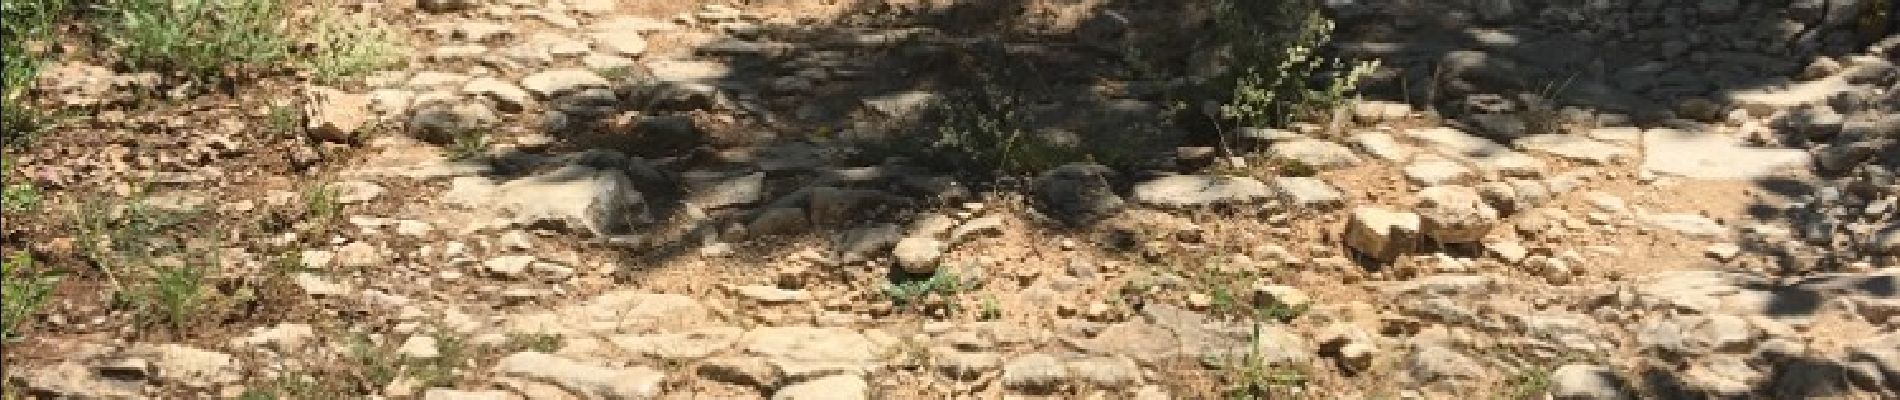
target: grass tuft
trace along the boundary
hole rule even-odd
[[[365,15],[344,15],[334,12],[335,7],[327,7],[315,18],[314,26],[305,40],[313,45],[314,51],[299,63],[301,67],[310,71],[315,81],[325,84],[336,84],[348,79],[363,76],[375,71],[401,65],[404,61],[405,48],[397,36]]]
[[[290,41],[285,34],[285,11],[281,1],[270,0],[107,0],[100,6],[103,10],[99,27],[103,39],[117,54],[122,62],[135,70],[176,71],[198,76],[214,75],[235,68],[254,68],[274,65],[287,59]]]
[[[58,278],[53,276],[45,275],[34,269],[34,259],[27,252],[17,252],[5,260],[0,260],[0,341],[13,337],[22,322],[36,311],[50,297],[52,289]]]

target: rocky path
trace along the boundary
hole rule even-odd
[[[1272,396],[1450,398],[1473,392],[1572,399],[1900,396],[1899,227],[1892,173],[1825,181],[1807,170],[1842,163],[1830,152],[1750,146],[1749,132],[1773,121],[1747,112],[1727,120],[1641,127],[1611,117],[1578,131],[1497,139],[1400,102],[1359,101],[1344,128],[1253,129],[1241,134],[1253,165],[1305,165],[1311,177],[1166,169],[1126,175],[1089,163],[1050,168],[1015,191],[975,191],[959,177],[899,157],[867,159],[852,142],[816,137],[731,137],[822,112],[798,102],[868,71],[834,47],[873,46],[906,34],[958,42],[913,29],[868,29],[823,43],[776,41],[789,17],[709,5],[664,18],[609,1],[499,2],[425,0],[413,26],[420,37],[411,70],[378,74],[364,90],[312,89],[314,131],[342,134],[391,125],[416,134],[372,134],[335,178],[348,227],[326,247],[302,250],[296,284],[319,305],[365,314],[349,325],[408,360],[447,360],[445,381],[405,375],[374,391],[385,397],[441,400],[713,398],[834,399],[897,398],[1212,398],[1247,385]],[[257,330],[219,349],[143,344],[116,350],[76,345],[64,363],[11,374],[27,390],[81,397],[154,397],[150,382],[227,395],[351,353],[350,344],[316,333],[328,327],[291,323]],[[864,111],[901,115],[927,95],[867,98]],[[782,70],[736,72],[736,61],[763,54],[801,60]],[[1764,181],[1802,182],[1818,187],[1806,199],[1764,188]],[[1893,65],[1868,62],[1816,79],[1874,73]],[[1892,129],[1855,120],[1838,129]]]

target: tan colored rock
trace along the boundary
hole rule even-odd
[[[1346,245],[1366,256],[1381,261],[1391,261],[1401,254],[1413,249],[1419,241],[1421,220],[1417,214],[1395,211],[1374,207],[1360,207],[1352,211],[1344,233]]]
[[[339,142],[347,141],[368,122],[371,114],[369,96],[349,93],[337,89],[320,86],[308,86],[304,92],[305,97],[304,110],[309,134],[320,140]]]
[[[1473,188],[1462,186],[1435,186],[1420,191],[1418,195],[1419,201],[1416,211],[1420,218],[1420,232],[1425,236],[1440,243],[1476,243],[1501,221],[1499,213],[1484,202],[1480,194]]]

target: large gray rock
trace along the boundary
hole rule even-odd
[[[1421,157],[1421,159],[1403,167],[1402,172],[1408,182],[1414,185],[1430,187],[1429,186],[1468,184],[1476,180],[1474,171],[1460,163],[1454,161],[1442,159]]]
[[[623,333],[647,330],[658,331],[677,331],[719,325],[710,310],[691,297],[673,294],[655,294],[625,290],[605,293],[581,303],[569,305],[549,311],[523,314],[507,317],[502,325],[504,331],[516,333]]]
[[[753,354],[765,357],[782,371],[787,378],[795,380],[833,374],[859,374],[868,372],[881,365],[881,350],[862,333],[846,328],[785,327],[762,327],[749,332],[742,338],[740,347]]]
[[[1360,162],[1359,157],[1346,147],[1336,143],[1318,140],[1306,139],[1275,143],[1268,148],[1267,153],[1273,160],[1285,162],[1294,162],[1318,169],[1334,169],[1354,165]]]
[[[527,91],[512,83],[492,77],[480,77],[472,80],[462,87],[462,91],[468,94],[486,97],[495,101],[500,110],[510,112],[520,112],[527,106],[533,103],[533,97]]]
[[[662,371],[643,366],[616,368],[598,366],[540,352],[520,352],[505,357],[498,362],[496,369],[501,375],[551,383],[570,391],[591,398],[616,399],[651,399],[660,395],[665,375]]]
[[[1427,149],[1440,155],[1469,164],[1482,173],[1518,177],[1534,177],[1543,175],[1546,168],[1541,161],[1527,154],[1515,151],[1504,145],[1451,128],[1407,129],[1406,135],[1423,143]]]
[[[1068,368],[1053,355],[1037,353],[1021,356],[1011,360],[1004,365],[1002,379],[1004,386],[1013,390],[1034,393],[1046,393],[1052,391],[1068,380],[1070,375]]]
[[[1642,221],[1651,227],[1675,232],[1689,237],[1714,240],[1724,238],[1729,235],[1728,229],[1710,218],[1697,214],[1675,213],[1673,214],[1655,214],[1642,217]]]
[[[1868,250],[1876,254],[1900,255],[1900,223],[1892,223],[1885,228],[1878,231],[1868,237],[1865,245]]]
[[[1514,141],[1515,145],[1528,151],[1547,154],[1586,165],[1608,165],[1619,161],[1634,159],[1635,153],[1632,149],[1591,139],[1583,136],[1562,134],[1545,134],[1525,137]]]
[[[49,398],[137,398],[145,385],[144,381],[112,379],[97,374],[94,369],[73,361],[67,361],[51,365],[34,368],[21,368],[17,371],[9,371],[9,383],[26,395]]]
[[[713,209],[754,204],[762,200],[764,194],[765,172],[751,172],[703,171],[688,171],[681,174],[681,179],[687,192],[686,202],[704,208]]]
[[[1118,211],[1125,205],[1125,201],[1114,192],[1112,185],[1114,172],[1107,167],[1095,164],[1078,164],[1065,165],[1046,171],[1036,180],[1035,195],[1039,205],[1059,219],[1072,223],[1090,222]]]
[[[1366,256],[1381,261],[1391,261],[1398,256],[1415,248],[1420,238],[1420,219],[1417,214],[1395,211],[1374,207],[1358,207],[1351,212],[1344,235],[1346,245]]]
[[[870,398],[868,384],[862,376],[855,374],[838,374],[815,379],[791,385],[781,389],[772,396],[772,400],[862,400]]]
[[[919,274],[926,274],[933,273],[939,268],[939,263],[948,247],[943,241],[929,237],[908,237],[897,242],[893,249],[893,256],[896,260],[900,268],[907,272]]]
[[[1380,132],[1365,132],[1354,134],[1348,141],[1359,150],[1381,160],[1392,162],[1404,162],[1409,161],[1414,153],[1414,149],[1398,142],[1391,134]]]
[[[609,342],[622,350],[639,356],[671,360],[685,360],[703,358],[732,347],[744,333],[744,329],[729,327],[712,327],[681,332],[644,335],[621,335],[609,337]]]
[[[200,349],[180,344],[137,344],[126,352],[128,356],[149,361],[157,379],[164,382],[195,388],[212,388],[239,381],[243,376],[243,367],[241,362],[230,354]]]
[[[1749,146],[1736,136],[1707,133],[1698,133],[1669,129],[1652,129],[1644,132],[1644,151],[1643,170],[1656,174],[1701,179],[1746,180],[1761,178],[1793,170],[1802,170],[1810,166],[1812,158],[1808,152],[1797,149],[1765,148]]]
[[[459,177],[454,180],[450,191],[443,197],[451,203],[481,210],[497,211],[512,217],[515,224],[529,225],[548,223],[601,237],[623,232],[629,227],[647,221],[648,215],[643,195],[634,189],[631,181],[623,171],[615,169],[600,169],[576,164],[562,167],[554,171],[508,181],[498,184],[486,177]]]
[[[319,86],[308,86],[305,91],[305,114],[307,132],[317,139],[332,141],[347,141],[368,123],[371,116],[371,103],[368,95],[354,94],[331,88]]]
[[[1126,357],[1113,356],[1115,357],[1090,357],[1067,361],[1064,366],[1076,380],[1088,383],[1096,387],[1111,388],[1122,388],[1141,383],[1142,377],[1142,370],[1134,361]]]
[[[1406,365],[1413,379],[1422,383],[1428,383],[1441,381],[1474,379],[1486,375],[1485,368],[1476,360],[1453,349],[1433,344],[1419,344],[1407,358]]]
[[[1598,365],[1582,364],[1569,364],[1558,368],[1550,374],[1550,395],[1557,400],[1619,400],[1629,398],[1620,379],[1611,368]]]
[[[1282,200],[1293,206],[1316,210],[1328,210],[1343,206],[1346,198],[1344,194],[1323,180],[1313,177],[1278,177],[1273,180],[1277,192]]]
[[[521,86],[527,90],[545,98],[552,98],[590,88],[606,88],[611,85],[608,81],[593,72],[582,69],[559,69],[539,72],[528,76],[522,79]]]
[[[1137,184],[1133,191],[1133,196],[1136,201],[1149,205],[1173,207],[1190,207],[1223,204],[1243,204],[1264,201],[1272,196],[1272,191],[1263,183],[1252,178],[1208,175],[1175,175],[1155,179]]]
[[[408,124],[411,131],[420,139],[427,142],[442,145],[450,144],[466,135],[473,134],[480,134],[500,120],[494,110],[485,104],[478,102],[455,104],[437,103],[420,106],[410,118]]]
[[[1436,186],[1421,190],[1418,194],[1419,201],[1416,210],[1420,218],[1422,235],[1440,243],[1476,243],[1501,221],[1499,213],[1484,202],[1482,198],[1474,188],[1461,186]]]

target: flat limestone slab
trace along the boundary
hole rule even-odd
[[[1712,133],[1702,133],[1671,129],[1653,129],[1645,131],[1643,169],[1652,173],[1696,179],[1725,180],[1743,180],[1756,179],[1794,170],[1804,170],[1811,165],[1812,158],[1808,152],[1796,149],[1750,147],[1734,136]]]

